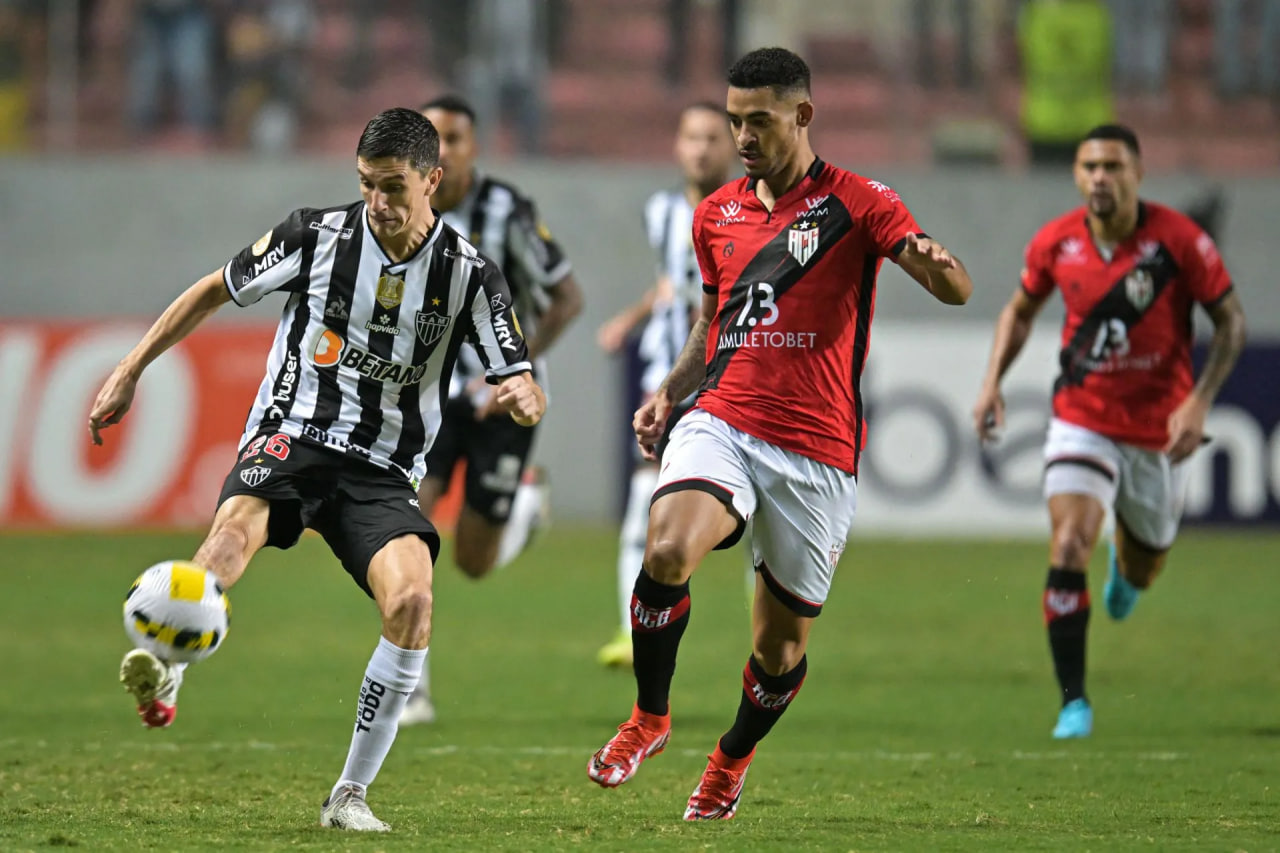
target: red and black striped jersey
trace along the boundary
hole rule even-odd
[[[1099,250],[1093,239],[1083,206],[1041,227],[1027,247],[1020,284],[1029,295],[1042,300],[1056,289],[1062,293],[1066,309],[1053,402],[1055,416],[1119,441],[1151,449],[1162,449],[1168,442],[1167,418],[1193,388],[1191,355],[1193,306],[1197,303],[1212,305],[1233,287],[1212,239],[1184,214],[1162,205],[1142,202],[1135,232],[1108,253]]]
[[[891,188],[817,159],[798,185],[778,199],[770,212],[756,196],[754,179],[744,178],[726,185],[699,204],[693,220],[694,243],[706,291],[718,296],[718,309],[707,338],[707,374],[697,405],[746,433],[855,475],[866,436],[859,379],[867,356],[874,305],[876,277],[883,258],[898,256],[909,233],[920,233],[916,221]]]

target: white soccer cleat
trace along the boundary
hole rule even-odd
[[[435,723],[436,718],[436,711],[428,694],[415,691],[410,697],[405,706],[398,721],[398,727]]]
[[[323,827],[353,831],[374,832],[387,832],[391,830],[390,825],[374,816],[366,801],[364,792],[354,785],[344,785],[335,796],[331,795],[323,804],[320,822]]]
[[[175,717],[177,692],[182,682],[182,667],[168,664],[145,649],[133,649],[124,656],[120,670],[120,681],[133,697],[144,726],[150,728],[160,728],[169,726]]]

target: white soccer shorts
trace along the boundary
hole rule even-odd
[[[1139,543],[1153,550],[1166,550],[1174,543],[1183,510],[1188,472],[1185,462],[1174,465],[1166,454],[1118,442],[1083,427],[1055,418],[1051,421],[1046,440],[1044,492],[1047,498],[1057,494],[1083,494],[1093,496],[1105,506],[1113,509],[1118,520]]]
[[[744,433],[705,411],[697,408],[685,415],[673,430],[663,458],[654,500],[674,491],[697,489],[710,493],[729,505],[741,523],[738,531],[718,547],[730,547],[740,537],[748,521],[752,521],[751,540],[754,562],[771,591],[788,607],[802,616],[817,616],[828,595],[834,571],[846,542],[856,509],[856,480],[851,474]]]

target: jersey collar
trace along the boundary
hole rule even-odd
[[[362,208],[362,222],[365,233],[383,259],[383,266],[392,269],[406,266],[419,257],[433,245],[441,230],[443,223],[443,216],[438,210],[432,209],[435,220],[434,224],[424,239],[410,256],[400,261],[393,261],[388,254],[368,224],[368,214],[367,203]]]
[[[816,156],[812,164],[797,184],[775,201],[775,209],[788,203],[791,197],[799,193],[805,185],[806,181],[817,181],[823,173],[827,165],[820,157]],[[746,193],[759,204],[763,204],[755,192],[759,178],[747,178]]]

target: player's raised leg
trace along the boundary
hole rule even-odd
[[[373,815],[365,799],[368,786],[373,782],[395,738],[399,717],[418,681],[427,655],[432,609],[432,559],[429,545],[417,534],[397,536],[377,551],[368,565],[367,584],[377,602],[382,619],[382,636],[369,662],[358,695],[356,719],[348,756],[340,777],[322,807],[321,824],[327,827],[360,831],[386,831],[391,828]]]
[[[495,568],[502,569],[514,562],[529,546],[539,531],[544,530],[549,526],[551,518],[549,481],[546,470],[540,466],[529,466],[524,471],[511,503],[510,514],[502,530],[494,563]]]
[[[210,530],[192,561],[212,572],[224,590],[229,589],[242,575],[250,559],[266,543],[270,504],[262,498],[245,494],[229,496],[219,507]],[[169,727],[176,715],[176,699],[187,663],[163,661],[149,651],[138,648],[126,653],[120,666],[120,681],[133,698],[144,726],[151,728]]]
[[[631,607],[633,667],[638,693],[630,718],[619,727],[618,734],[593,755],[588,765],[588,776],[603,787],[616,787],[631,779],[643,760],[663,750],[670,736],[669,690],[675,667],[679,644],[690,617],[689,579],[705,554],[741,533],[742,522],[732,509],[733,493],[709,481],[668,482],[669,492],[660,487],[652,504],[643,569],[636,580]]]
[[[1105,506],[1092,494],[1074,493],[1057,493],[1050,496],[1048,502],[1052,528],[1050,565],[1043,600],[1043,610],[1055,672],[1059,684],[1062,707],[1052,736],[1059,739],[1087,737],[1092,731],[1092,711],[1085,690],[1087,632],[1091,609],[1087,581],[1087,566],[1106,514]]]
[[[1136,605],[1141,592],[1149,588],[1164,567],[1167,555],[1176,536],[1184,500],[1187,476],[1186,464],[1172,464],[1167,454],[1123,445],[1122,452],[1126,456],[1128,477],[1121,483],[1116,499],[1116,531],[1110,554],[1108,578],[1104,591],[1104,599],[1108,615],[1115,620],[1125,620]]]

